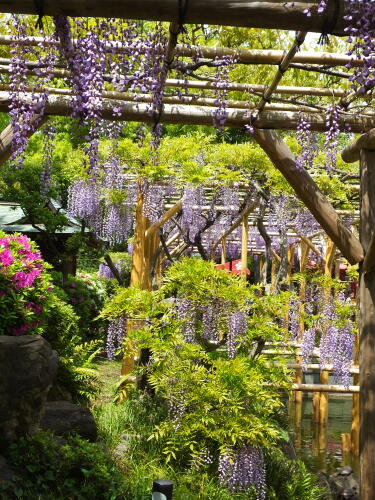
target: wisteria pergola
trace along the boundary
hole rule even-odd
[[[346,65],[361,66],[364,62],[355,56],[318,52],[304,52],[298,51],[308,32],[345,36],[347,23],[344,17],[346,5],[344,0],[328,1],[325,12],[317,14],[317,2],[299,1],[295,2],[235,0],[125,0],[103,1],[44,0],[0,0],[0,11],[6,13],[49,15],[65,15],[81,17],[109,17],[170,22],[170,36],[165,58],[172,70],[174,54],[189,57],[196,53],[197,48],[178,44],[178,36],[182,24],[208,24],[298,31],[289,51],[214,48],[210,47],[199,47],[200,57],[209,62],[225,56],[235,56],[238,64],[275,64],[275,75],[269,86],[230,82],[230,90],[249,91],[257,98],[251,102],[228,100],[227,126],[240,127],[250,124],[254,128],[253,137],[293,188],[297,196],[310,211],[346,259],[352,264],[359,263],[361,268],[360,291],[360,424],[361,498],[367,500],[374,499],[375,485],[375,279],[374,273],[375,237],[374,225],[375,209],[375,135],[372,130],[375,126],[375,112],[369,104],[371,87],[360,92],[343,89],[299,87],[279,85],[284,74],[290,67],[347,78],[349,73],[335,69]],[[322,131],[326,129],[325,107],[310,104],[302,98],[309,95],[330,97],[340,108],[338,125],[342,131],[349,125],[352,132],[367,133],[344,151],[343,160],[350,162],[360,160],[361,195],[359,240],[342,222],[339,215],[317,186],[307,171],[298,167],[293,154],[275,130],[296,130],[300,110],[313,131]],[[214,82],[191,77],[184,82],[165,76],[164,85],[169,88],[187,87],[201,90],[201,94],[181,100],[179,96],[165,96],[158,117],[159,123],[211,125],[216,103],[203,92],[213,88]],[[141,213],[141,207],[137,208],[136,242],[133,267],[133,281],[144,284],[152,252],[159,243],[157,229],[181,209],[181,202],[177,201],[153,227]],[[103,92],[102,113],[103,118],[154,123],[155,118],[147,112],[150,95],[125,92]],[[72,90],[50,88],[44,119],[51,115],[70,115],[72,106]],[[12,127],[8,126],[0,135],[0,162],[8,159],[11,151]],[[7,111],[10,101],[9,87],[3,83],[0,87],[0,111]],[[0,58],[0,74],[10,73],[9,60]],[[57,78],[67,76],[68,70],[55,67],[54,74]],[[9,45],[11,41],[8,36],[0,36],[0,45]],[[114,117],[112,110],[121,103],[121,113]],[[25,43],[36,44],[41,40],[30,38]],[[311,9],[311,15],[306,17],[305,9]],[[29,61],[29,71],[33,70],[33,62]],[[359,103],[360,110],[351,108]]]

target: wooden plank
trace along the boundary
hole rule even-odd
[[[344,19],[344,1],[328,2],[324,13],[317,13],[316,3],[303,0],[296,2],[282,2],[274,0],[260,0],[256,2],[249,0],[240,1],[234,0],[193,0],[186,4],[186,12],[182,13],[179,9],[179,3],[174,0],[120,0],[106,1],[94,0],[79,2],[75,0],[43,0],[43,14],[52,16],[62,14],[77,17],[111,17],[127,19],[139,19],[169,22],[182,22],[190,24],[207,24],[291,30],[306,30],[319,33],[324,32],[331,22],[332,18],[338,19],[330,32],[340,36],[346,36],[345,28],[348,24]],[[8,13],[37,14],[37,3],[33,0],[0,0],[0,12]],[[305,9],[311,9],[311,17],[305,15]]]
[[[268,155],[275,166],[284,176],[293,188],[297,196],[306,206],[314,216],[327,234],[337,246],[348,261],[353,264],[363,260],[363,250],[361,245],[355,236],[345,227],[332,206],[319,189],[316,184],[305,169],[299,169],[296,164],[293,154],[276,132],[272,131],[255,129],[253,134],[255,139]]]
[[[360,280],[360,337],[359,360],[360,372],[359,377],[361,390],[360,395],[360,452],[361,490],[360,499],[365,500],[370,500],[374,499],[375,485],[375,368],[375,273],[373,269],[366,274],[361,273]],[[361,176],[361,208],[360,237],[364,250],[367,251],[374,231],[375,209],[375,152],[362,149],[360,154]]]

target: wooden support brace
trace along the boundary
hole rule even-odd
[[[342,223],[338,215],[330,203],[324,196],[306,170],[297,167],[292,153],[275,131],[255,129],[253,134],[255,139],[268,155],[278,170],[282,173],[294,190],[299,199],[304,203],[328,235],[334,242],[348,261],[353,264],[362,261],[364,256],[362,247],[357,239]]]

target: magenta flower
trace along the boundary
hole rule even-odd
[[[14,260],[14,258],[11,252],[8,248],[5,248],[0,255],[0,262],[5,266],[9,266],[13,264]]]
[[[0,297],[2,297],[6,295],[6,292],[4,290],[0,290]]]

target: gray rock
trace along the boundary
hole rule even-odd
[[[51,401],[46,403],[45,408],[45,412],[40,423],[41,428],[45,430],[51,430],[58,435],[64,435],[68,433],[75,432],[84,438],[94,442],[97,438],[97,430],[95,421],[89,409],[81,407],[80,406],[67,401]]]
[[[0,336],[0,450],[5,448],[15,439],[33,431],[38,424],[43,411],[49,389],[57,372],[57,356],[47,341],[38,335],[17,337],[11,336]]]

